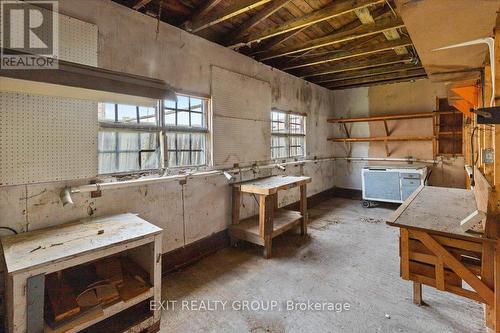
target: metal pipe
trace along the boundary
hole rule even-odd
[[[418,163],[434,164],[438,164],[442,162],[442,160],[441,159],[435,160],[431,160],[412,158],[386,158],[366,157],[337,157],[334,159],[339,160],[361,161],[376,161],[397,162]]]

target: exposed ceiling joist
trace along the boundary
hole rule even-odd
[[[261,10],[259,12],[243,23],[234,31],[227,36],[224,40],[224,45],[229,45],[237,39],[240,38],[246,34],[253,28],[290,2],[292,0],[275,0],[268,4]]]
[[[248,54],[254,56],[267,51],[281,44],[300,33],[307,29],[309,27],[304,27],[299,29],[288,32],[287,33],[275,36],[260,43],[257,47],[252,49]]]
[[[321,38],[315,39],[302,43],[301,45],[281,48],[275,51],[271,51],[258,58],[261,60],[266,60],[274,58],[297,53],[349,41],[356,39],[373,35],[392,29],[405,26],[401,19],[384,18],[374,23],[360,26],[351,30],[332,34]]]
[[[388,41],[353,49],[353,50],[340,51],[332,55],[322,56],[316,56],[287,65],[280,69],[284,70],[288,70],[318,65],[336,61],[343,60],[355,57],[362,56],[385,51],[395,49],[393,48],[412,45],[411,39],[407,38],[403,38],[399,40]]]
[[[131,7],[135,10],[138,10],[150,3],[153,0],[137,0],[135,4]]]
[[[337,64],[332,67],[325,70],[318,70],[311,72],[303,72],[301,78],[314,78],[309,81],[316,83],[327,82],[338,73],[354,71],[385,66],[397,64],[401,64],[408,63],[413,60],[407,56],[395,56],[391,55],[390,57],[381,57],[374,60],[355,61],[351,61],[346,63]]]
[[[213,14],[209,15],[203,15],[194,17],[193,19],[183,24],[186,30],[192,32],[197,32],[219,23],[232,18],[236,16],[258,7],[270,2],[272,0],[239,0],[229,7],[218,11],[213,12]]]
[[[363,86],[370,85],[387,83],[394,82],[398,82],[412,80],[419,78],[423,78],[427,76],[424,69],[418,69],[414,70],[409,70],[401,72],[395,73],[385,74],[373,76],[362,78],[351,79],[339,81],[329,85],[325,85],[326,88],[333,89],[342,89],[351,88],[363,85]]]
[[[309,26],[324,21],[352,12],[357,9],[384,2],[386,0],[344,0],[340,1],[336,1],[332,4],[298,18],[291,20],[285,22],[276,27],[266,29],[261,32],[257,32],[246,37],[236,41],[235,44],[243,43],[245,44],[263,40],[278,35],[304,27]]]
[[[352,79],[363,78],[385,74],[388,74],[402,72],[410,70],[416,70],[424,68],[419,63],[418,65],[412,64],[402,64],[400,63],[387,66],[383,66],[360,70],[346,72],[332,76],[328,79],[320,81],[315,81],[315,83],[320,84],[327,84],[333,82],[337,82],[343,80],[348,80]]]
[[[202,6],[197,9],[193,15],[192,15],[190,20],[193,21],[198,19],[206,15],[216,7],[218,4],[224,0],[208,0],[204,2]]]

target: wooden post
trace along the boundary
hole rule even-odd
[[[302,215],[301,231],[301,235],[306,235],[307,233],[308,216],[307,209],[307,189],[306,185],[301,185],[300,188],[300,211]]]
[[[259,231],[260,235],[264,240],[264,258],[269,259],[272,255],[272,244],[273,222],[273,218],[275,198],[274,198],[277,194],[267,196],[265,195],[259,195]]]
[[[241,192],[239,186],[232,186],[232,225],[239,224],[240,220],[240,216],[241,196]],[[230,236],[230,242],[231,246],[236,246],[237,244],[237,239],[236,239],[232,236]]]
[[[424,304],[422,296],[422,285],[421,283],[413,282],[413,303],[419,306],[425,305]]]

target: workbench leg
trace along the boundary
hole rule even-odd
[[[277,193],[270,195],[260,195],[259,200],[259,232],[260,236],[264,241],[264,256],[267,260],[272,256],[272,236],[274,227],[273,226],[274,207],[276,200]]]
[[[271,258],[272,254],[272,238],[271,236],[267,236],[264,240],[265,245],[264,246],[264,250],[263,255],[265,259],[267,259]]]
[[[419,306],[425,305],[424,304],[422,296],[422,284],[417,282],[413,282],[413,303]]]
[[[240,216],[241,196],[241,192],[239,187],[237,186],[233,186],[232,189],[232,224],[238,224],[240,220],[239,221]]]
[[[495,284],[495,245],[490,242],[484,242],[483,244],[481,264],[481,280],[490,288],[495,291]],[[494,305],[483,304],[484,314],[485,323],[486,327],[493,331],[495,327],[495,309]]]
[[[493,315],[495,326],[495,332],[500,332],[500,243],[498,240],[495,244],[494,272],[494,311]]]
[[[301,235],[307,235],[308,214],[307,211],[307,190],[306,185],[301,185],[300,188],[300,209],[302,217],[301,230]]]

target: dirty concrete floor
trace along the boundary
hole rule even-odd
[[[275,240],[273,248],[273,258],[269,260],[262,259],[260,247],[242,243],[238,248],[226,248],[181,271],[166,276],[163,281],[163,298],[176,301],[174,307],[163,312],[161,332],[420,332],[470,332],[479,333],[484,332],[482,306],[474,301],[424,287],[424,299],[428,306],[418,307],[412,303],[411,283],[399,278],[398,229],[385,225],[384,220],[396,207],[362,208],[360,201],[338,198],[333,198],[310,209],[309,237],[305,239],[294,233],[285,235]],[[328,310],[287,310],[287,301],[308,302],[328,302],[351,307],[340,312]],[[238,310],[245,301],[258,301],[247,304],[261,310]],[[224,307],[214,301],[227,302]],[[272,301],[278,302],[271,310]]]

